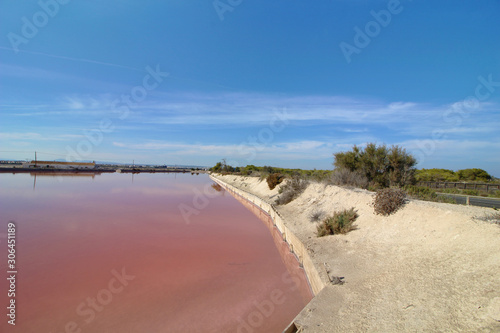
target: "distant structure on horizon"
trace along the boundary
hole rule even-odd
[[[89,163],[66,162],[48,161],[33,160],[30,162],[23,162],[22,164],[23,168],[42,168],[63,169],[95,169],[95,162]]]

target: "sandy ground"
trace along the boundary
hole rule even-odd
[[[287,205],[277,207],[289,227],[307,247],[318,271],[327,285],[296,318],[295,324],[304,332],[500,332],[500,226],[475,218],[495,211],[491,209],[427,202],[412,200],[396,213],[388,217],[375,215],[372,208],[373,192],[311,183],[302,195]],[[310,221],[309,215],[314,209],[330,214],[337,210],[354,207],[360,215],[356,222],[357,229],[345,235],[334,235],[320,238],[316,236],[316,223]],[[272,203],[278,194],[277,188],[270,192],[266,182],[254,177],[216,176],[221,180],[255,194]],[[332,285],[327,275],[344,277],[344,285]]]

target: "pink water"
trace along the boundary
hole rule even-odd
[[[0,269],[7,278],[7,222],[16,221],[16,326],[8,324],[7,310],[9,285],[4,277],[0,282],[0,300],[4,312],[0,326],[1,332],[225,332],[281,332],[312,297],[303,272],[275,231],[264,214],[251,211],[225,191],[217,192],[209,186],[213,183],[206,175],[172,174],[104,174],[94,176],[37,176],[36,183],[33,174],[0,174]]]

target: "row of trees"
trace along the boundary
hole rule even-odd
[[[456,172],[445,169],[423,169],[418,171],[415,167],[417,163],[417,159],[397,144],[389,147],[384,144],[378,146],[374,143],[368,143],[365,148],[354,145],[351,151],[334,153],[334,163],[335,168],[334,172],[323,170],[305,170],[276,168],[268,166],[260,167],[249,165],[245,167],[233,167],[227,164],[225,158],[209,170],[221,173],[237,173],[243,175],[249,175],[255,172],[259,174],[270,175],[275,174],[291,176],[299,176],[311,179],[324,180],[329,177],[332,182],[339,185],[352,185],[362,187],[382,188],[391,187],[401,187],[414,184],[418,181],[489,181],[493,178],[485,171],[481,169],[463,169]]]
[[[250,175],[254,172],[260,172],[264,171],[268,173],[273,173],[279,169],[266,166],[264,167],[258,167],[254,165],[248,165],[244,167],[234,167],[228,164],[225,159],[223,159],[213,167],[208,170],[219,173],[235,173],[243,175]]]
[[[485,170],[477,168],[464,169],[456,171],[445,169],[439,169],[436,168],[432,169],[421,169],[416,172],[416,181],[446,181],[451,182],[468,181],[485,182],[490,181],[494,178],[485,171]]]

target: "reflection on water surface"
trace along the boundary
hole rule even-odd
[[[196,332],[281,332],[309,300],[311,296],[299,270],[285,264],[268,229],[252,212],[223,190],[216,191],[207,175],[160,174],[42,175],[20,174],[0,174],[1,247],[4,254],[8,220],[16,221],[17,261],[18,270],[16,297],[17,312],[15,332]],[[4,278],[0,284],[2,304],[7,304],[7,282]],[[193,209],[188,222],[178,209],[182,204]],[[4,319],[0,325],[2,333],[13,329]],[[5,254],[0,264],[3,273],[7,271]]]

